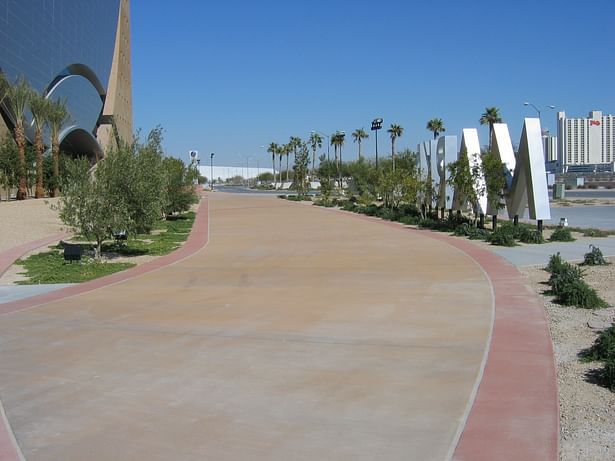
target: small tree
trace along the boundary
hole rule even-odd
[[[18,177],[17,173],[18,157],[17,147],[13,138],[8,133],[2,140],[0,144],[0,186],[5,188],[7,202],[10,198],[10,191],[17,185]]]
[[[335,174],[336,168],[336,162],[326,159],[325,155],[321,155],[319,159],[319,166],[317,172],[320,184],[320,191],[322,195],[325,202],[329,204],[330,197],[333,187],[331,176]]]
[[[171,157],[166,157],[163,161],[166,179],[166,194],[167,198],[165,212],[167,215],[176,212],[181,212],[188,211],[193,203],[197,203],[198,199],[194,185],[194,181],[199,172],[194,168],[187,168],[183,161],[179,159]]]
[[[114,174],[106,162],[102,162],[98,165],[94,175],[90,174],[88,161],[84,158],[67,162],[67,175],[63,187],[63,194],[59,202],[60,218],[63,222],[88,239],[96,242],[95,259],[100,259],[101,255],[102,243],[111,236],[112,231],[130,228],[130,214],[125,202],[121,200],[116,200],[114,195],[109,193],[108,187],[111,182],[108,176]]]
[[[307,143],[302,142],[297,149],[295,156],[295,164],[293,167],[294,173],[293,178],[294,188],[296,189],[299,196],[306,196],[309,188],[308,178],[309,166],[309,151]]]
[[[476,167],[470,167],[470,163],[467,155],[467,151],[464,148],[460,153],[459,159],[457,161],[450,163],[447,167],[450,173],[448,182],[455,190],[457,201],[454,205],[459,211],[463,207],[469,202],[475,212],[478,205],[478,195],[474,187],[477,179],[480,173]]]
[[[485,179],[488,204],[489,209],[492,214],[492,226],[493,230],[497,230],[497,217],[498,211],[504,207],[503,199],[503,191],[506,185],[505,166],[493,153],[487,152],[482,157],[481,168]]]

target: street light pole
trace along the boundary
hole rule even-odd
[[[213,159],[215,154],[211,152],[210,157],[210,179],[211,189],[213,192],[214,188],[213,169]]]
[[[250,187],[249,176],[249,162],[250,156],[247,156],[246,159],[246,181],[248,189]]]
[[[378,168],[378,132],[382,127],[383,119],[381,118],[377,118],[372,121],[371,131],[375,131],[376,147],[376,168]]]

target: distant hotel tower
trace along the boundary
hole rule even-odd
[[[129,0],[20,0],[0,0],[0,70],[11,83],[23,76],[36,91],[52,99],[66,98],[70,118],[60,134],[61,149],[73,154],[99,158],[120,140],[130,141],[133,137],[130,40]],[[5,101],[0,108],[0,133],[14,124]],[[28,130],[26,134],[31,141],[34,130]]]
[[[558,112],[558,154],[560,167],[564,172],[587,169],[594,171],[612,171],[615,160],[615,117],[611,115],[604,115],[599,111],[591,111],[588,118],[566,118],[565,112]]]

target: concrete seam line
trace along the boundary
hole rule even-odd
[[[208,197],[204,196],[205,203],[200,204],[199,211],[201,206],[205,205],[207,214],[206,218],[207,234],[204,244],[197,250],[174,261],[134,275],[129,275],[126,277],[106,284],[63,296],[45,301],[37,303],[35,300],[34,304],[15,309],[4,313],[0,313],[0,316],[25,311],[52,303],[100,290],[100,289],[116,285],[134,279],[139,278],[147,274],[156,272],[164,268],[172,266],[196,255],[203,251],[209,245],[209,204]],[[182,250],[192,235],[196,219],[190,234],[183,246],[166,255],[164,255],[149,262],[153,263],[162,258],[173,255],[175,253]],[[63,288],[51,293],[51,296],[61,294],[62,290],[70,290],[81,285],[79,284],[69,287]],[[105,277],[109,277],[120,276],[124,271],[116,272]],[[104,278],[94,279],[83,284],[94,282]],[[137,266],[126,270],[127,271],[140,268]],[[37,296],[45,296],[46,294]],[[22,301],[18,299],[16,302]]]
[[[25,458],[17,441],[7,417],[3,406],[0,400],[0,425],[4,426],[4,428],[12,445],[14,451],[17,458],[12,458],[21,461],[25,461]],[[4,461],[12,461],[12,459],[10,458]]]
[[[412,229],[401,223],[390,221],[385,221],[380,218],[362,215],[334,208],[329,208],[317,207],[327,211],[349,216],[361,220],[378,223],[394,229],[405,231],[410,230],[418,231],[424,236],[433,240],[436,240],[446,245],[455,251],[462,254],[480,269],[489,285],[491,293],[491,316],[488,333],[480,366],[471,392],[456,431],[450,444],[447,453],[446,459],[451,460],[459,443],[476,400],[480,386],[482,382],[491,347],[496,315],[496,304],[495,289],[492,280],[481,263],[476,260],[473,256],[446,239],[439,238],[427,232],[423,232],[417,229]],[[502,257],[494,254],[495,257]]]

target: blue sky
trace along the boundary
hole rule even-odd
[[[418,2],[412,1],[314,0],[301,2],[268,0],[255,1],[131,0],[134,124],[146,131],[160,123],[164,128],[167,154],[187,158],[188,149],[198,149],[202,159],[214,151],[216,165],[245,165],[247,155],[253,167],[258,157],[265,166],[271,157],[259,146],[287,142],[290,135],[307,138],[311,129],[329,134],[337,130],[352,131],[363,126],[368,132],[373,118],[382,116],[385,128],[395,122],[406,129],[396,147],[416,149],[416,144],[431,137],[425,126],[429,118],[442,117],[448,134],[460,136],[462,128],[479,127],[478,120],[487,106],[498,106],[515,142],[519,140],[524,117],[535,116],[536,112],[522,103],[529,100],[542,109],[543,126],[556,132],[555,110],[564,110],[570,116],[585,116],[592,109],[615,113],[615,42],[612,31],[615,24],[615,1],[599,0],[584,3],[556,1],[462,1]],[[344,148],[344,159],[357,158],[357,148],[348,135]],[[379,135],[379,152],[389,152],[390,142],[383,129]],[[369,154],[375,149],[372,135],[363,145]],[[481,144],[487,144],[487,129],[480,128]]]

